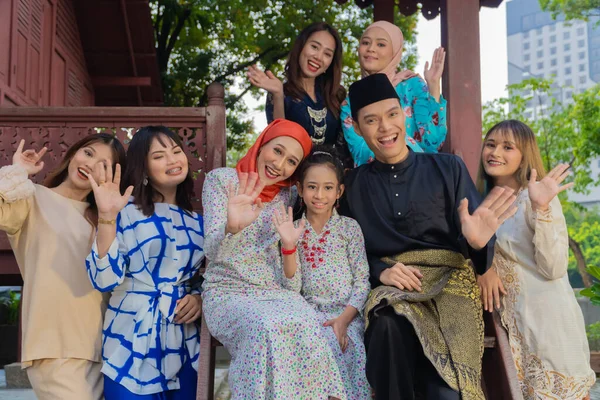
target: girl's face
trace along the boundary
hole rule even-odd
[[[162,193],[166,190],[171,190],[176,187],[186,179],[188,172],[188,160],[182,148],[170,138],[165,135],[160,135],[160,140],[156,136],[152,142],[147,156],[148,174],[148,178],[153,187],[157,190]]]
[[[96,167],[99,163],[105,171],[108,166],[113,164],[113,152],[110,145],[100,142],[95,142],[82,147],[75,153],[68,166],[68,175],[67,179],[71,182],[74,187],[81,190],[90,190],[91,186],[88,178],[85,174],[91,174],[97,183],[99,179]]]
[[[263,145],[257,158],[257,170],[260,180],[264,182],[267,186],[286,180],[292,176],[303,157],[303,150],[301,145],[296,139],[286,136],[281,136],[273,139]]]
[[[368,30],[361,39],[358,50],[359,56],[359,62],[362,68],[370,74],[378,73],[384,69],[393,59],[393,49],[391,39],[387,32],[381,28],[375,27]]]
[[[312,34],[308,39],[299,56],[300,67],[302,74],[305,78],[315,78],[325,72],[331,64],[335,53],[336,45],[334,37],[328,31],[319,31]]]
[[[492,133],[485,139],[482,152],[482,162],[486,173],[495,180],[499,178],[503,178],[515,176],[521,165],[523,158],[521,151],[517,147],[512,133],[507,134],[497,131]]]
[[[330,216],[337,201],[343,193],[344,187],[340,185],[335,172],[333,168],[327,165],[315,165],[308,168],[305,175],[302,183],[298,185],[300,195],[302,196],[307,209],[307,214],[312,215],[320,215],[325,214]]]

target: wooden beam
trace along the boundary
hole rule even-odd
[[[459,155],[468,167],[471,177],[475,180],[479,164],[482,139],[482,122],[480,60],[479,15],[479,0],[441,0],[441,28],[442,44],[446,51],[446,65],[443,77],[443,93],[448,102],[447,118],[448,134],[444,150]]]
[[[123,87],[147,87],[152,86],[152,82],[151,77],[123,77],[97,76],[91,78],[94,87],[116,86]]]
[[[135,58],[134,53],[135,55],[131,34],[131,30],[129,22],[125,0],[120,0],[121,11],[123,16],[123,20],[125,25],[125,29],[130,59],[133,75],[137,77],[138,75],[137,67]],[[140,86],[136,86],[136,91],[138,102],[138,106],[143,106],[143,102],[141,94]]]
[[[374,21],[387,21],[394,24],[394,0],[374,0]]]

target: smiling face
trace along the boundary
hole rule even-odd
[[[110,146],[101,142],[95,142],[82,147],[74,155],[68,165],[68,179],[70,184],[75,188],[81,190],[88,190],[92,188],[86,174],[92,174],[93,178],[98,182],[99,178],[96,167],[99,163],[104,169],[113,164],[113,150]]]
[[[332,214],[333,208],[343,192],[344,186],[340,185],[335,171],[333,165],[322,164],[311,166],[306,170],[302,184],[298,184],[299,195],[302,197],[306,207],[308,216],[325,214],[328,218]]]
[[[325,72],[332,63],[336,48],[336,43],[334,38],[328,31],[317,31],[309,37],[299,56],[300,69],[304,78],[315,78]]]
[[[366,32],[361,39],[358,50],[359,56],[359,62],[362,68],[370,74],[380,73],[393,59],[393,48],[390,36],[386,31],[379,27],[373,27]]]
[[[182,148],[170,138],[162,134],[153,139],[147,156],[148,176],[149,181],[156,190],[161,193],[165,193],[173,190],[186,179],[188,172],[188,160]]]
[[[363,137],[368,146],[373,152],[377,160],[389,164],[394,164],[403,160],[408,155],[408,149],[405,142],[405,117],[398,99],[390,98],[366,106],[359,110],[358,115],[358,121],[353,121],[354,127],[356,132]]]
[[[296,139],[286,136],[281,136],[273,139],[263,145],[257,158],[257,171],[260,179],[268,186],[286,180],[292,176],[304,155],[302,146]]]
[[[514,177],[520,168],[523,160],[523,156],[517,145],[512,133],[504,133],[498,130],[488,135],[485,141],[482,152],[482,162],[485,172],[495,181],[501,180],[504,181],[508,178]]]

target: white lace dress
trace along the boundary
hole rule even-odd
[[[590,355],[582,313],[569,282],[567,273],[568,261],[568,234],[565,220],[559,200],[555,198],[546,212],[533,212],[528,193],[525,188],[517,198],[518,212],[503,224],[498,231],[493,265],[496,269],[508,293],[503,299],[501,313],[503,323],[509,333],[509,339],[524,399],[555,399],[566,400],[584,399],[595,381],[595,375],[590,366]]]

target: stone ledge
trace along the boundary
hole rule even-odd
[[[21,368],[21,364],[20,362],[9,364],[4,366],[5,373],[6,379],[6,387],[10,389],[14,389],[31,388],[26,371]]]

